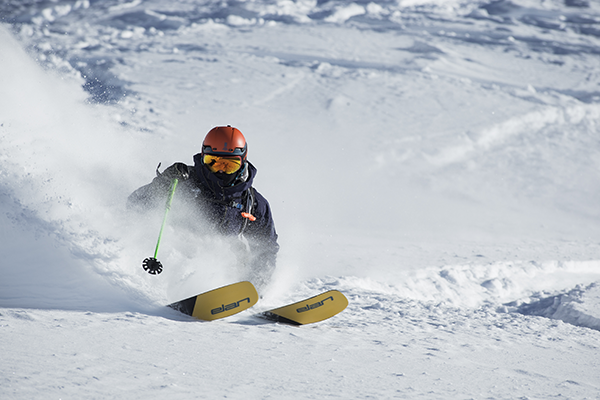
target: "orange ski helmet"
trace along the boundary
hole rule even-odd
[[[242,162],[245,162],[247,158],[247,144],[244,136],[241,131],[228,125],[226,126],[219,126],[212,129],[208,132],[204,140],[202,148],[202,154],[210,154],[222,156],[239,156],[242,158]]]

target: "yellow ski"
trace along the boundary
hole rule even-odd
[[[209,291],[174,303],[168,305],[168,306],[185,314],[201,320],[210,321],[230,316],[238,313],[251,307],[257,303],[258,299],[258,295],[254,286],[249,281],[243,281]]]
[[[269,320],[296,325],[303,325],[318,322],[329,318],[343,311],[348,306],[348,300],[342,293],[336,290],[331,290],[310,298],[291,304],[261,313],[260,316]]]

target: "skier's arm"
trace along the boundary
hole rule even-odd
[[[182,163],[176,163],[168,167],[163,173],[159,173],[157,168],[157,176],[148,184],[139,188],[130,195],[127,200],[127,209],[143,212],[154,208],[164,203],[168,195],[172,181],[176,178],[181,181],[189,178],[189,167]]]
[[[263,196],[256,192],[256,206],[254,211],[255,221],[249,223],[248,227],[244,235],[247,237],[252,255],[251,260],[251,270],[258,272],[260,270],[260,275],[264,281],[268,281],[276,267],[276,260],[279,247],[277,242],[278,236],[276,231],[269,204]]]
[[[256,191],[255,193],[256,199],[256,206],[254,211],[254,215],[257,220],[249,223],[246,233],[247,237],[257,244],[261,252],[269,253],[275,256],[279,250],[279,246],[277,242],[278,236],[276,232],[274,221],[272,215],[270,206],[268,202],[261,194]]]

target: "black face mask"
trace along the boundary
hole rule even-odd
[[[223,182],[222,186],[224,187],[229,186],[233,183],[238,175],[237,173],[229,174],[217,172],[218,173],[212,173],[222,182]]]

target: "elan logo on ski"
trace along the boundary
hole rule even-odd
[[[217,314],[237,308],[240,306],[240,303],[246,301],[249,305],[251,302],[249,297],[230,304],[225,305],[221,305],[221,307],[215,308],[211,310],[211,314],[213,315]]]
[[[334,301],[333,296],[329,296],[323,300],[316,303],[309,305],[305,305],[307,306],[299,308],[295,311],[298,313],[306,312],[307,311],[323,306],[324,302],[327,300],[329,300]]]

